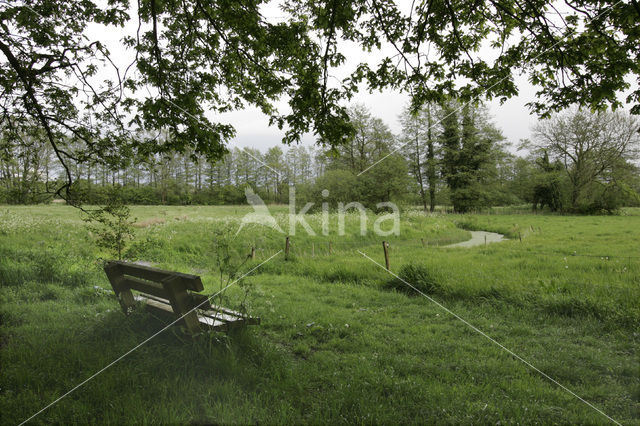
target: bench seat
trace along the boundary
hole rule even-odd
[[[169,315],[180,318],[179,324],[183,325],[189,333],[194,334],[206,329],[227,331],[232,328],[244,325],[256,325],[260,323],[260,318],[251,317],[224,307],[212,305],[207,296],[196,293],[204,290],[200,277],[194,275],[164,270],[122,261],[110,261],[105,263],[104,270],[125,313],[128,314],[136,303],[143,303],[150,311],[162,315]]]

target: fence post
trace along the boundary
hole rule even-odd
[[[285,248],[285,260],[288,260],[289,258],[290,240],[289,236],[286,237]]]
[[[315,255],[315,249],[314,242],[312,242],[311,252],[311,256],[314,257]]]
[[[385,265],[387,270],[390,270],[390,266],[388,250],[388,246],[386,241],[384,241],[382,242],[384,253],[385,261]]]
[[[250,257],[251,259],[255,259],[255,246],[252,246],[251,249]]]

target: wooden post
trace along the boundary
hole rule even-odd
[[[312,242],[311,252],[311,256],[314,257],[315,255],[315,249],[314,242]]]
[[[251,250],[250,257],[251,259],[255,259],[255,247],[253,246],[252,245]]]
[[[387,270],[390,270],[389,256],[388,251],[388,246],[386,241],[384,241],[382,242],[384,253],[385,261],[385,265]]]
[[[290,240],[289,236],[286,237],[285,248],[285,260],[288,260],[289,258]]]
[[[200,331],[200,324],[197,314],[190,304],[190,298],[179,276],[171,276],[162,280],[162,285],[167,295],[174,312],[178,317],[182,317],[181,321],[186,327],[190,334],[194,334]]]
[[[122,281],[124,280],[124,276],[121,271],[117,263],[108,261],[104,268],[106,274],[111,284],[115,294],[122,308],[124,313],[128,315],[135,303],[135,300],[131,291],[129,288],[121,286]]]

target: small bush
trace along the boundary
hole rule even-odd
[[[398,275],[400,279],[396,278],[388,282],[387,287],[393,289],[411,294],[417,295],[419,294],[406,283],[427,294],[443,293],[443,288],[435,274],[424,265],[419,265],[409,264],[403,266]]]
[[[107,249],[113,256],[117,256],[117,260],[123,260],[123,252],[128,242],[134,238],[134,230],[133,226],[135,219],[130,219],[130,210],[121,199],[121,195],[114,191],[113,197],[108,200],[106,205],[100,209],[89,211],[87,215],[84,219],[88,224],[88,228],[95,236],[95,242],[97,246]]]

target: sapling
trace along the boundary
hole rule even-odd
[[[88,229],[96,235],[96,244],[100,247],[107,249],[114,256],[119,260],[122,260],[124,251],[128,242],[134,238],[134,231],[133,224],[136,220],[130,218],[130,209],[124,204],[120,198],[116,196],[112,196],[108,200],[106,205],[96,210],[88,211],[84,220],[89,223]]]
[[[242,268],[251,257],[241,253],[238,248],[233,245],[235,234],[234,229],[227,225],[222,225],[214,231],[213,240],[214,267],[219,277],[219,290],[215,293],[218,299],[218,303],[221,307],[223,301],[224,289],[232,284],[236,285],[243,290],[243,297],[239,309],[243,314],[247,314],[247,309],[246,302],[252,287],[243,279],[242,272]]]

